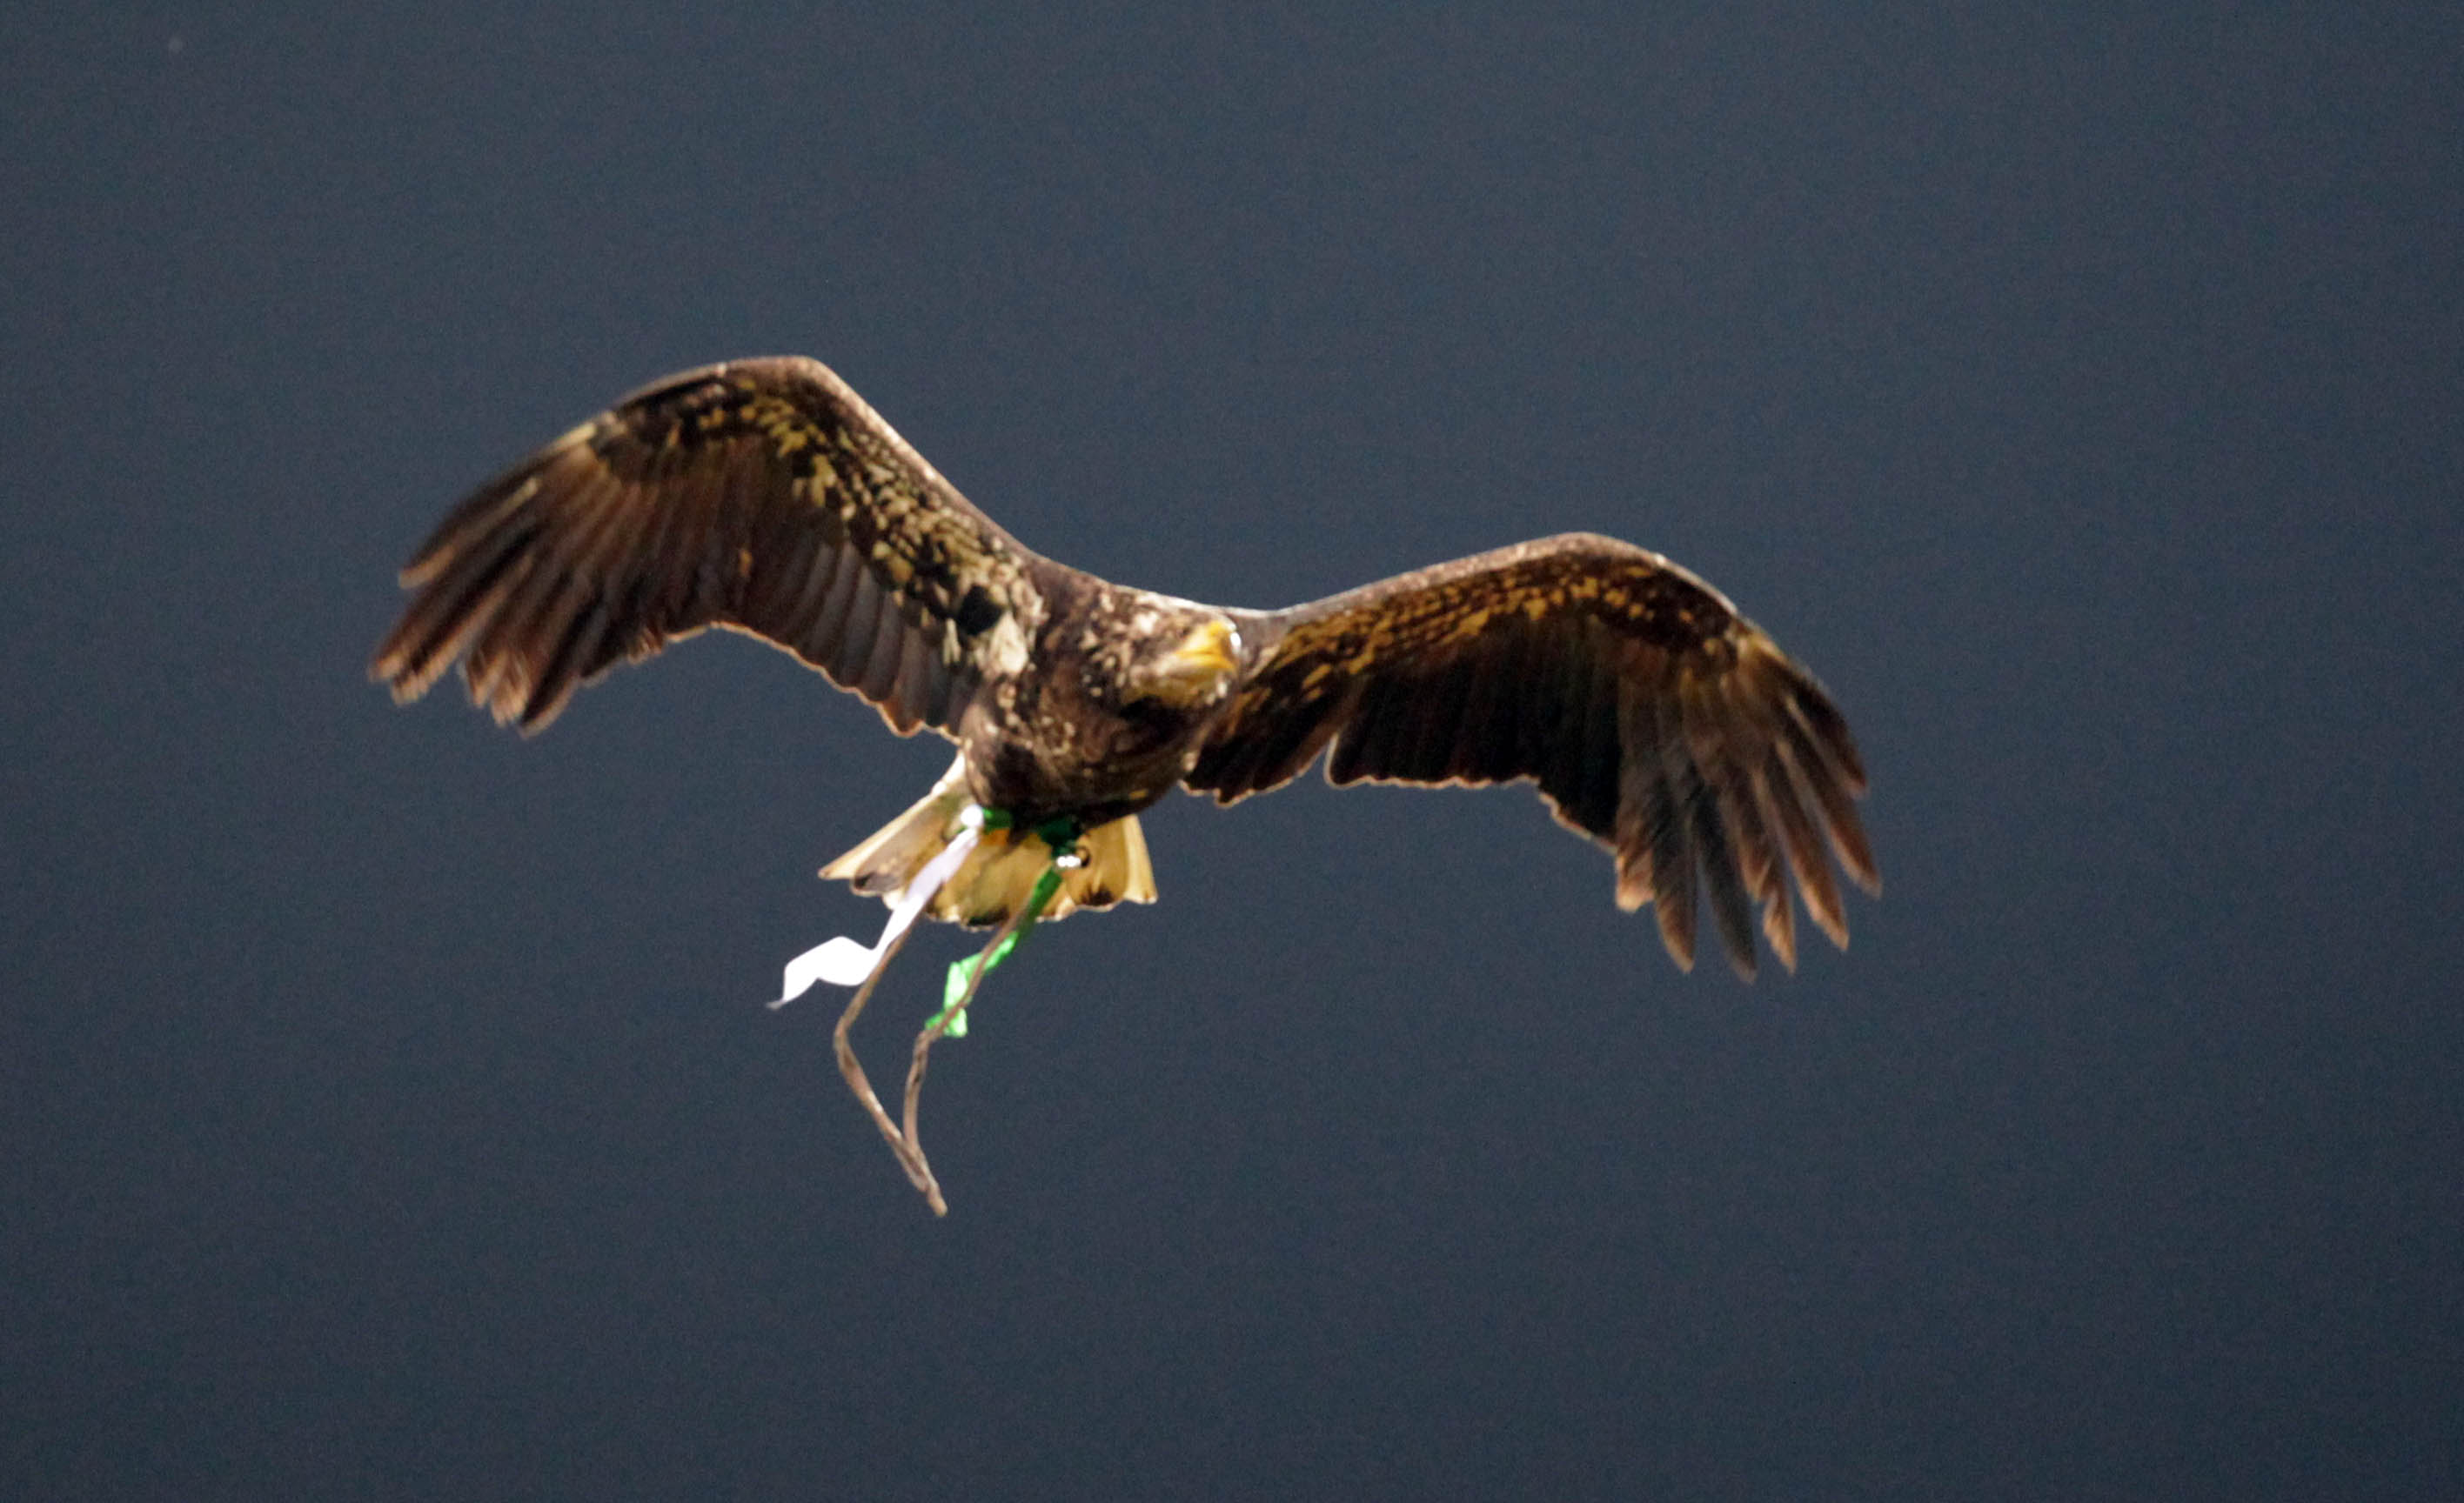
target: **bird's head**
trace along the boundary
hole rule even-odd
[[[1217,702],[1229,688],[1241,667],[1242,639],[1230,620],[1211,613],[1177,637],[1165,636],[1133,666],[1125,697],[1132,702],[1149,698],[1177,709],[1197,709]]]

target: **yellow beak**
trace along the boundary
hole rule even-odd
[[[1209,678],[1231,672],[1239,666],[1240,637],[1228,621],[1215,620],[1207,621],[1192,632],[1173,653],[1172,660],[1176,672]]]

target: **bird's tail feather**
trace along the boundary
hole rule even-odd
[[[961,758],[923,799],[821,871],[825,880],[847,880],[856,891],[893,899],[960,830],[960,815],[969,803]],[[1001,924],[1023,905],[1052,859],[1047,846],[1030,831],[984,830],[979,843],[924,909],[928,917],[978,926]],[[1078,842],[1087,859],[1082,865],[1064,869],[1062,884],[1041,917],[1051,921],[1080,908],[1102,909],[1123,900],[1151,904],[1156,897],[1151,862],[1137,817],[1132,815],[1087,832]]]

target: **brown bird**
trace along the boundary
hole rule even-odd
[[[1871,892],[1880,877],[1853,804],[1866,779],[1844,720],[1817,682],[1710,586],[1660,555],[1608,537],[1574,534],[1522,543],[1277,612],[1221,608],[1113,584],[1035,555],[969,503],[832,372],[809,359],[777,358],[718,364],[659,381],[547,446],[457,507],[402,575],[413,599],[376,654],[371,672],[408,701],[461,657],[473,701],[529,732],[546,726],[579,685],[711,625],[747,632],[778,645],[873,704],[899,735],[930,727],[959,746],[953,769],[925,799],[825,871],[869,893],[898,891],[951,839],[966,804],[1008,814],[1008,831],[989,832],[927,911],[977,926],[1012,921],[1051,861],[1051,830],[1082,850],[1046,916],[1155,896],[1137,814],[1177,785],[1230,802],[1287,782],[1325,752],[1329,780],[1472,786],[1532,779],[1557,819],[1613,854],[1620,907],[1652,904],[1669,954],[1691,968],[1699,891],[1737,971],[1754,973],[1753,909],[1775,954],[1794,967],[1790,875],[1815,923],[1844,947],[1848,926],[1831,859]]]

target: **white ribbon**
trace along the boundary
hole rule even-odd
[[[818,982],[848,988],[862,984],[934,897],[947,883],[980,838],[980,816],[964,819],[960,833],[892,900],[892,909],[880,939],[869,948],[847,936],[836,937],[792,959],[784,969],[782,996],[767,1005],[775,1010],[799,997]]]

